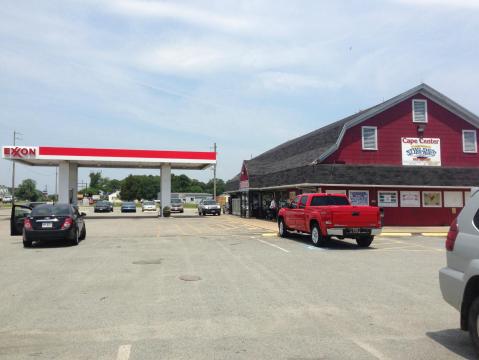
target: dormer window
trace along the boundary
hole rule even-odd
[[[362,129],[362,149],[365,150],[376,150],[378,149],[377,144],[377,127],[369,126],[363,126]]]
[[[412,102],[413,112],[412,110],[413,116],[413,122],[418,123],[426,123],[428,122],[427,113],[427,102],[426,100],[422,100],[414,99]]]
[[[462,132],[463,148],[463,152],[466,153],[477,153],[477,137],[476,130],[463,130]]]

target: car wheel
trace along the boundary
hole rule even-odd
[[[314,246],[318,247],[320,246],[324,246],[327,241],[327,238],[322,235],[321,230],[319,227],[320,226],[316,223],[315,222],[312,226],[311,231],[311,240]]]
[[[478,335],[479,327],[479,297],[476,297],[470,306],[469,310],[468,319],[468,328],[469,334],[475,350],[478,355],[479,353],[479,333]]]
[[[80,234],[79,240],[84,240],[86,237],[86,226],[84,223],[82,230]]]
[[[23,235],[23,246],[24,248],[28,248],[32,247],[32,241],[27,238],[24,230]]]
[[[356,239],[357,245],[360,247],[366,248],[369,247],[372,242],[374,238],[374,236],[364,236],[366,237],[361,237]]]
[[[287,237],[288,233],[288,231],[285,224],[283,219],[281,217],[280,220],[278,222],[278,230],[280,237]]]
[[[71,243],[73,246],[77,246],[78,245],[80,240],[79,238],[80,238],[78,229],[76,227],[75,231],[73,239],[72,239]]]
[[[219,216],[222,214],[219,212],[218,215]]]

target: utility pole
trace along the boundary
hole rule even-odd
[[[216,202],[216,165],[217,167],[216,162],[215,162],[213,170],[214,174],[214,184],[213,182],[214,188],[214,198],[213,198]],[[213,147],[216,159],[217,146],[215,142],[214,144],[214,149]]]
[[[16,204],[15,203],[15,160],[16,159],[12,158],[12,205]],[[17,132],[14,129],[13,136],[13,145],[15,148],[16,144],[16,140],[21,140],[19,136],[19,135],[23,135],[21,133]]]

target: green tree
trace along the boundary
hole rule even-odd
[[[15,196],[20,199],[24,200],[33,201],[37,201],[42,198],[42,193],[36,189],[36,183],[34,180],[30,179],[26,179],[22,181],[22,182],[18,187],[15,192]]]
[[[99,189],[99,187],[101,179],[101,172],[92,172],[89,174],[90,180],[90,187],[95,189]]]

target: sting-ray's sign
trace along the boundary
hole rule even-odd
[[[36,157],[38,153],[38,148],[36,147],[22,147],[7,146],[3,147],[3,152],[4,158],[20,159],[29,158],[36,158]]]
[[[406,138],[401,138],[402,152],[402,165],[425,166],[441,166],[441,161],[440,138]]]

